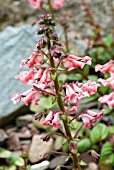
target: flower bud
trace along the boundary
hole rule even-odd
[[[91,149],[91,154],[94,158],[98,159],[100,156],[96,151],[92,150]]]
[[[77,153],[77,149],[78,145],[75,141],[70,141],[69,145],[69,149],[72,153],[76,154]]]
[[[44,141],[48,142],[50,139],[50,135],[48,134],[45,135],[40,138]]]
[[[43,19],[42,18],[39,22],[39,25],[41,25],[45,23]]]
[[[40,28],[37,33],[38,34],[43,34],[44,31],[43,28]]]
[[[35,120],[40,120],[42,117],[42,113],[36,113],[34,116]]]
[[[58,37],[56,33],[54,32],[52,32],[51,35],[52,39],[56,41],[58,40]]]
[[[52,21],[51,24],[52,26],[56,26],[56,22],[54,21]]]

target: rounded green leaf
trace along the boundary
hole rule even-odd
[[[111,154],[112,154],[113,150],[113,144],[110,142],[106,142],[103,146],[101,150],[100,159],[100,163],[104,162],[107,158],[108,159]]]
[[[82,139],[82,140],[78,142],[78,152],[81,153],[85,152],[91,148],[91,143],[89,139]]]
[[[110,156],[109,161],[112,166],[114,166],[114,154],[113,152]]]
[[[0,158],[10,158],[12,154],[11,152],[2,148],[0,148]]]
[[[109,126],[108,128],[110,133],[113,134],[114,134],[114,126]]]
[[[109,131],[106,125],[105,125],[101,123],[97,125],[92,129],[92,130],[90,134],[91,141],[95,144],[96,143],[107,138],[109,135]]]
[[[12,164],[16,166],[20,166],[20,167],[24,166],[24,161],[21,157],[17,156],[12,156],[9,160],[11,164]]]

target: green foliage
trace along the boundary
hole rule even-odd
[[[51,79],[54,81],[56,79],[57,73],[55,72],[51,74]]]
[[[114,160],[113,160],[113,157],[112,154],[113,154],[113,144],[111,142],[107,142],[104,144],[101,150],[101,155],[100,155],[100,163],[104,162],[105,161],[108,159],[109,161],[112,161],[110,162],[111,164],[114,163],[114,162],[113,162]],[[113,161],[112,160],[113,160]]]
[[[108,48],[109,47],[110,47],[112,43],[113,39],[111,34],[110,34],[104,38],[104,41]]]
[[[114,134],[114,124],[113,126],[109,126],[108,129],[110,133],[110,134]]]
[[[7,165],[0,166],[0,168],[3,168],[5,170],[16,170],[16,167],[23,167],[24,165],[24,160],[19,156],[14,156],[11,154],[13,153],[5,149],[1,148],[0,149],[0,159],[3,158],[1,159],[6,159],[7,161],[11,166],[5,166]]]
[[[112,109],[107,106],[105,109],[105,111],[104,115],[109,115],[112,111],[114,109]]]
[[[83,76],[81,74],[77,73],[75,74],[69,74],[67,78],[67,79],[71,81],[71,80],[74,81],[78,81],[83,79]]]
[[[11,156],[13,157],[9,158],[9,162],[14,165],[21,167],[24,165],[24,161],[21,157],[17,156]]]
[[[30,109],[32,111],[37,112],[41,112],[47,109],[54,108],[54,109],[58,109],[58,106],[56,101],[53,101],[53,97],[52,96],[44,97],[45,96],[41,97],[39,102],[37,106],[33,104],[31,104]]]
[[[89,139],[83,139],[79,141],[78,144],[78,152],[81,153],[88,151],[91,147],[91,143]]]
[[[97,125],[91,130],[90,135],[91,140],[94,144],[101,141],[101,140],[105,140],[109,135],[109,131],[106,125],[105,125],[101,123],[100,123]]]
[[[12,154],[11,152],[2,148],[0,148],[0,158],[10,158]]]
[[[98,78],[98,76],[96,75],[89,75],[88,78],[90,80],[97,82]]]
[[[95,93],[97,94],[92,95],[89,97],[87,97],[81,100],[80,102],[83,104],[84,103],[88,103],[94,101],[95,101],[100,97],[99,93]]]

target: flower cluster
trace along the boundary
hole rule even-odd
[[[21,71],[20,74],[15,77],[17,79],[28,85],[33,86],[29,90],[21,94],[17,93],[12,97],[12,100],[15,104],[22,101],[27,105],[31,102],[37,105],[39,101],[42,96],[52,96],[56,99],[54,101],[58,103],[59,109],[57,110],[50,110],[45,119],[41,123],[42,125],[47,126],[53,126],[57,128],[61,126],[61,115],[67,114],[75,114],[78,108],[80,100],[91,95],[96,93],[99,83],[94,82],[90,80],[85,83],[73,82],[69,84],[66,83],[60,86],[58,75],[60,72],[60,68],[70,71],[76,68],[83,68],[87,64],[91,65],[91,58],[88,56],[82,57],[78,57],[69,53],[65,54],[62,51],[62,46],[58,39],[57,35],[53,28],[55,25],[55,21],[53,21],[51,15],[47,14],[41,16],[39,23],[42,27],[38,30],[38,34],[43,34],[41,38],[37,43],[36,48],[33,52],[27,59],[21,60],[20,67],[27,66],[31,71]],[[101,113],[92,112],[92,111],[87,110],[80,114],[78,118],[81,118],[86,127],[90,127],[92,123],[102,116],[104,110],[101,111]]]
[[[109,86],[113,88],[111,89],[114,89],[114,61],[112,60],[107,63],[103,65],[97,64],[95,68],[96,71],[99,71],[103,73],[103,74],[108,73],[110,74],[110,77],[107,79],[102,79],[100,78],[98,79],[99,83],[100,83],[105,86]],[[104,104],[106,103],[111,109],[114,105],[114,92],[113,92],[108,95],[104,95],[104,96],[99,98],[99,101]]]
[[[64,0],[51,0],[52,2],[51,1],[52,7],[56,10],[57,10],[63,7],[64,3]],[[44,0],[28,0],[31,5],[32,3],[32,5],[35,9],[39,9],[40,8],[42,3],[44,3]]]

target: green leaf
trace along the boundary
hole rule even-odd
[[[90,67],[89,65],[85,65],[84,69],[83,70],[83,71],[85,75],[89,75]]]
[[[51,79],[54,81],[56,79],[57,73],[55,72],[53,73],[51,73]]]
[[[64,83],[67,79],[67,75],[65,74],[60,74],[58,78],[59,78],[59,81],[62,81]]]
[[[89,97],[85,98],[80,101],[82,104],[85,103],[91,102],[96,100],[101,96],[97,93],[93,95],[92,95]]]
[[[11,152],[2,148],[0,148],[0,158],[10,158],[12,154]]]
[[[109,126],[108,128],[110,133],[113,134],[114,134],[114,126]]]
[[[107,86],[101,86],[100,85],[99,90],[102,94],[104,94],[108,91],[109,87]]]
[[[114,154],[113,152],[110,156],[109,161],[112,166],[114,166]]]
[[[52,108],[53,104],[52,103],[53,99],[50,95],[49,97],[41,97],[40,101],[39,102],[39,106],[41,106],[43,108],[48,109]]]
[[[106,107],[105,110],[104,115],[109,115],[112,111],[114,109],[112,109],[108,107]]]
[[[100,123],[94,127],[90,133],[90,137],[91,139],[94,144],[102,140],[106,139],[109,135],[109,131],[106,125],[105,125],[101,123]]]
[[[21,157],[17,156],[12,156],[9,160],[11,164],[21,167],[24,166],[24,161]]]
[[[53,148],[54,146],[54,150],[60,150],[62,148],[63,138],[64,137],[58,136],[55,141],[54,144]]]
[[[97,82],[98,78],[98,76],[96,75],[89,75],[88,78],[90,80]]]
[[[77,73],[78,74],[69,74],[67,78],[67,79],[72,81],[81,80],[83,79],[83,76],[81,74]]]
[[[79,122],[75,120],[76,121],[72,121],[71,124],[72,130],[71,133],[73,137],[76,133],[76,130],[78,130],[82,124]],[[82,127],[79,132],[79,135],[82,136],[83,136],[84,127]],[[72,120],[72,117],[71,118]]]
[[[91,148],[91,143],[89,139],[82,139],[82,140],[78,142],[78,152],[81,153],[85,152]]]
[[[30,110],[34,112],[39,112],[37,113],[42,112],[44,111],[44,108],[39,105],[34,105],[36,104],[31,103],[30,108]]]
[[[5,166],[0,166],[0,170],[16,170],[16,167],[14,165],[8,166],[7,166],[3,165]]]
[[[104,38],[104,41],[107,46],[110,47],[113,41],[112,35],[110,33],[108,36]]]
[[[100,161],[100,163],[104,162],[107,158],[110,158],[108,157],[112,154],[113,150],[113,144],[110,142],[106,142],[103,146],[101,150]]]

